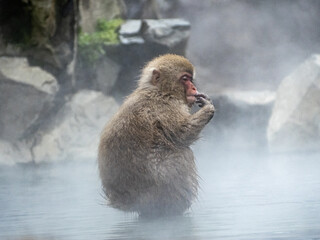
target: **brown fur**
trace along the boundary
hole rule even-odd
[[[99,148],[99,168],[103,189],[111,206],[126,211],[137,212],[144,216],[174,215],[181,214],[190,207],[197,194],[198,184],[197,173],[193,153],[189,146],[197,139],[200,132],[213,116],[214,112],[214,107],[208,100],[198,112],[192,114],[186,101],[185,90],[183,86],[178,80],[178,75],[182,72],[189,72],[193,75],[194,69],[191,63],[183,57],[169,54],[161,56],[148,63],[144,69],[138,87],[126,100],[104,129],[101,136]]]

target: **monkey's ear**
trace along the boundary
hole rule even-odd
[[[159,83],[160,79],[160,71],[159,71],[155,69],[152,71],[152,75],[151,82],[153,85],[157,85]]]

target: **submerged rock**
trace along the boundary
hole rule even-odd
[[[308,59],[291,74],[284,79],[278,89],[276,100],[269,123],[267,135],[269,143],[270,150],[274,152],[303,151],[320,151],[320,55],[314,55]]]

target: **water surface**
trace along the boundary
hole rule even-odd
[[[98,177],[97,165],[94,159],[89,159],[76,162],[68,162],[42,165],[38,166],[0,167],[0,239],[20,239],[24,237],[33,237],[37,239],[73,239],[77,240],[86,239],[108,240],[113,239],[181,239],[185,240],[214,239],[320,239],[320,154],[313,153],[306,155],[269,155],[262,152],[258,153],[225,151],[202,154],[198,149],[197,161],[201,178],[201,187],[199,198],[190,211],[183,216],[167,219],[149,220],[139,219],[136,215],[125,213],[112,209],[105,205]]]

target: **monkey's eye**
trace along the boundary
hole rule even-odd
[[[183,81],[191,81],[192,83],[193,79],[191,76],[187,75],[183,75],[182,78]]]

